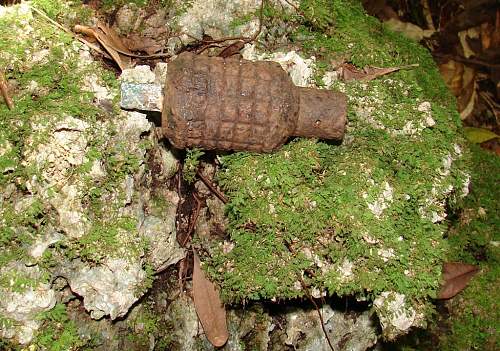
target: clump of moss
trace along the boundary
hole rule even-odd
[[[440,282],[441,266],[448,246],[443,237],[446,227],[442,219],[445,204],[460,196],[467,174],[463,171],[467,162],[467,152],[459,132],[460,122],[452,97],[445,86],[429,53],[417,43],[389,31],[375,19],[366,15],[358,2],[336,0],[327,4],[320,1],[301,1],[301,7],[321,13],[332,10],[332,21],[325,20],[321,26],[310,26],[304,16],[288,17],[297,27],[291,38],[302,47],[304,55],[318,54],[321,70],[331,70],[329,59],[339,56],[358,66],[398,66],[418,63],[418,68],[397,72],[370,82],[335,82],[333,88],[346,92],[349,102],[347,135],[341,146],[315,140],[294,140],[276,153],[265,155],[238,153],[222,157],[223,168],[218,174],[218,180],[230,198],[227,208],[230,239],[235,246],[219,245],[207,264],[212,277],[220,282],[225,300],[238,301],[249,299],[292,298],[304,295],[303,283],[313,291],[325,291],[330,294],[354,294],[370,298],[384,291],[396,291],[406,295],[409,301],[422,303],[435,294]],[[425,107],[432,118],[428,125],[421,124]]]
[[[183,172],[183,177],[185,181],[189,183],[193,183],[195,179],[197,170],[198,170],[200,162],[200,158],[204,155],[203,151],[197,148],[193,148],[188,150],[187,151],[184,163]]]
[[[81,350],[90,350],[92,340],[84,340],[79,334],[75,323],[68,316],[66,305],[59,303],[51,310],[40,314],[39,318],[43,323],[40,331],[39,331],[33,344],[48,351]]]
[[[500,338],[498,330],[498,323],[500,316],[497,306],[499,298],[500,283],[498,279],[500,275],[500,249],[497,245],[500,241],[500,205],[498,201],[500,197],[500,157],[472,145],[474,165],[471,182],[471,194],[466,198],[465,203],[457,224],[450,230],[449,242],[451,250],[448,255],[450,261],[459,261],[479,265],[481,270],[464,291],[450,302],[450,331],[440,337],[442,350],[498,350],[500,346]]]

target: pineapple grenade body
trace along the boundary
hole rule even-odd
[[[205,149],[270,152],[282,146],[290,136],[314,137],[324,139],[341,140],[344,134],[346,121],[346,98],[344,94],[328,90],[296,87],[288,75],[278,63],[266,61],[252,61],[202,56],[187,52],[180,55],[169,64],[165,87],[162,116],[162,127],[163,133],[175,147],[180,149],[194,147]]]

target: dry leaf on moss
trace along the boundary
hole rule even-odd
[[[463,290],[467,285],[471,278],[479,271],[478,267],[473,265],[457,262],[449,262],[443,264],[443,277],[444,283],[438,295],[438,299],[448,299],[453,297]]]
[[[198,255],[193,251],[194,258],[193,277],[193,296],[196,311],[201,323],[207,339],[216,347],[222,347],[227,341],[229,336],[226,321],[226,311],[220,299],[218,290],[215,285],[206,278],[202,269]]]
[[[400,67],[394,67],[382,68],[367,66],[361,70],[357,68],[352,64],[344,63],[340,68],[340,74],[344,81],[358,80],[365,81],[369,81],[384,75],[403,69],[414,67],[418,67],[418,64],[414,64]]]

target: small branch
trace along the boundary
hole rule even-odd
[[[301,275],[302,274],[298,274],[298,278],[301,284],[301,286],[305,293],[307,297],[313,305],[319,317],[320,322],[322,330],[330,348],[333,351],[335,351],[332,344],[325,326],[324,320],[320,309],[318,305],[312,296],[310,292]],[[294,254],[295,252],[290,243],[284,240],[284,244],[287,248],[291,254]]]
[[[190,238],[191,238],[195,228],[200,212],[202,203],[201,202],[197,195],[193,192],[193,196],[197,204],[196,207],[195,211],[189,225],[186,236],[181,244],[181,247],[185,247],[185,246]]]
[[[3,97],[6,103],[8,108],[11,110],[14,108],[14,104],[9,94],[8,89],[7,81],[6,80],[3,71],[0,71],[0,89]]]
[[[311,295],[308,288],[303,280],[301,276],[299,276],[300,283],[308,298],[313,305],[319,317],[321,326],[326,339],[331,350],[334,351],[334,349],[325,326],[321,311],[319,307],[312,296]]]
[[[49,17],[42,11],[36,8],[37,7],[30,6],[31,9],[35,12],[54,26],[62,30],[70,35],[75,39],[78,40],[84,44],[88,47],[92,49],[109,59],[113,59],[106,52],[102,50],[97,46],[91,43],[84,39],[77,36],[70,30],[60,24]]]
[[[226,196],[219,190],[214,185],[213,183],[204,176],[203,175],[200,171],[197,171],[197,174],[200,179],[224,204],[227,204],[228,200]]]

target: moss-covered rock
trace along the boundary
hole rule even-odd
[[[78,334],[65,316],[51,323],[55,302],[66,303],[73,291],[81,300],[81,305],[96,319],[108,316],[113,319],[124,316],[132,305],[150,288],[154,272],[176,262],[185,255],[176,241],[174,222],[178,199],[161,181],[154,181],[152,172],[145,163],[162,165],[168,160],[175,170],[177,161],[159,144],[145,115],[135,112],[120,112],[116,105],[117,81],[113,74],[93,60],[89,50],[38,12],[32,6],[46,11],[47,15],[69,26],[78,18],[74,15],[88,11],[76,3],[42,0],[8,7],[0,6],[0,70],[6,77],[16,106],[11,110],[0,102],[0,248],[0,300],[8,302],[15,296],[18,304],[26,303],[25,312],[12,314],[13,304],[0,305],[0,323],[3,337],[15,342],[37,344],[43,347],[58,338],[67,340],[52,350],[67,349],[85,344],[75,338],[73,347],[69,339]],[[173,170],[160,166],[156,178],[168,179]],[[57,277],[62,277],[63,286],[56,291],[52,284]],[[53,324],[68,325],[69,335]],[[161,207],[152,195],[162,196]],[[153,149],[152,156],[146,157],[147,151]],[[36,275],[26,272],[36,271]]]
[[[468,175],[466,170],[467,150],[459,131],[460,121],[453,99],[445,86],[429,53],[416,43],[390,31],[377,21],[366,15],[359,3],[348,1],[301,1],[301,8],[317,6],[329,13],[334,24],[328,31],[309,26],[303,18],[292,18],[290,25],[297,29],[289,36],[293,44],[302,47],[301,56],[317,55],[312,84],[343,91],[348,95],[349,105],[347,133],[342,144],[335,145],[321,141],[295,139],[276,153],[264,155],[237,153],[222,157],[222,167],[217,177],[230,199],[227,210],[231,248],[221,243],[207,261],[212,277],[220,283],[225,301],[241,301],[256,299],[285,299],[305,296],[304,286],[316,295],[351,295],[371,299],[390,291],[404,296],[408,309],[423,314],[427,300],[434,296],[440,282],[441,268],[448,246],[445,239],[447,208],[467,193]],[[368,65],[388,67],[415,64],[419,67],[402,70],[368,82],[343,82],[334,78],[338,73],[333,62],[339,57],[360,67]],[[271,16],[280,16],[279,10],[272,6]]]

